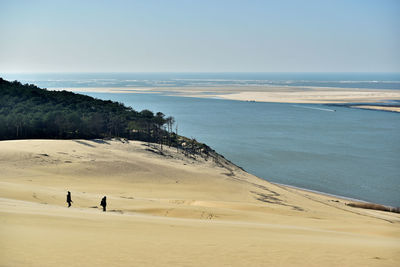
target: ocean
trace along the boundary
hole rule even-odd
[[[97,98],[118,101],[139,111],[145,109],[175,117],[178,125],[179,134],[194,138],[207,144],[237,165],[242,167],[247,171],[269,181],[340,196],[393,206],[400,206],[400,114],[388,112],[353,109],[342,106],[332,106],[326,105],[248,102],[215,99],[195,98],[168,95],[161,93],[83,93]],[[1,77],[10,80],[19,80],[25,83],[33,83],[41,87],[55,88],[116,87],[172,87],[189,86],[278,85],[359,88],[392,89],[400,90],[400,75],[388,73],[322,74],[296,73],[128,73],[71,74],[8,74]]]
[[[171,87],[194,86],[226,86],[239,85],[244,86],[248,85],[253,86],[305,86],[328,87],[359,88],[390,89],[396,89],[400,90],[400,73],[35,73],[1,74],[0,72],[0,76],[8,80],[18,80],[24,83],[35,83],[38,87],[52,88],[73,87],[77,88],[82,87]]]

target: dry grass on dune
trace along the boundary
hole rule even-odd
[[[348,206],[353,207],[367,209],[377,210],[389,212],[400,213],[400,208],[398,207],[389,207],[382,205],[371,203],[364,203],[358,202],[356,203],[349,203],[347,204]]]

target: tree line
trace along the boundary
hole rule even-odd
[[[193,138],[184,137],[173,131],[175,120],[172,116],[167,117],[161,112],[154,113],[146,109],[139,112],[118,102],[97,99],[89,96],[68,91],[52,91],[40,88],[32,84],[23,84],[18,81],[6,81],[0,77],[0,140],[23,139],[70,139],[123,138],[160,144],[161,151],[163,145],[172,146],[182,150],[185,155],[189,156],[197,154],[208,157],[216,152],[205,144],[198,142]]]
[[[159,142],[172,145],[177,142],[177,135],[171,130],[174,123],[174,117],[167,117],[161,112],[154,113],[148,110],[138,112],[120,103],[109,100],[105,101],[88,96],[67,91],[52,91],[39,88],[32,84],[22,84],[17,81],[10,82],[0,78],[0,139],[30,139],[34,138],[67,139],[81,138],[86,139],[118,137],[151,142]]]

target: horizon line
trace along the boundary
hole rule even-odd
[[[201,73],[208,74],[226,74],[233,73],[231,74],[244,73],[256,73],[263,74],[261,73],[270,74],[277,74],[290,73],[307,74],[319,73],[332,74],[357,74],[378,73],[385,74],[383,73],[390,74],[388,73],[395,74],[400,74],[400,71],[214,71],[210,72],[204,71],[96,71],[92,72],[88,71],[46,71],[32,72],[28,71],[16,72],[4,72],[0,71],[0,74],[80,74],[104,74],[119,73],[123,73],[130,74],[128,73],[137,74],[179,74],[177,73],[186,74],[197,74]]]

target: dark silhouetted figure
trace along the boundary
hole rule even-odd
[[[70,191],[68,191],[67,196],[67,200],[66,201],[68,204],[68,209],[70,207],[72,202],[73,202],[71,198],[71,194]]]
[[[106,197],[105,195],[102,199],[100,204],[103,208],[103,212],[107,211],[106,210],[107,203],[106,202]]]

